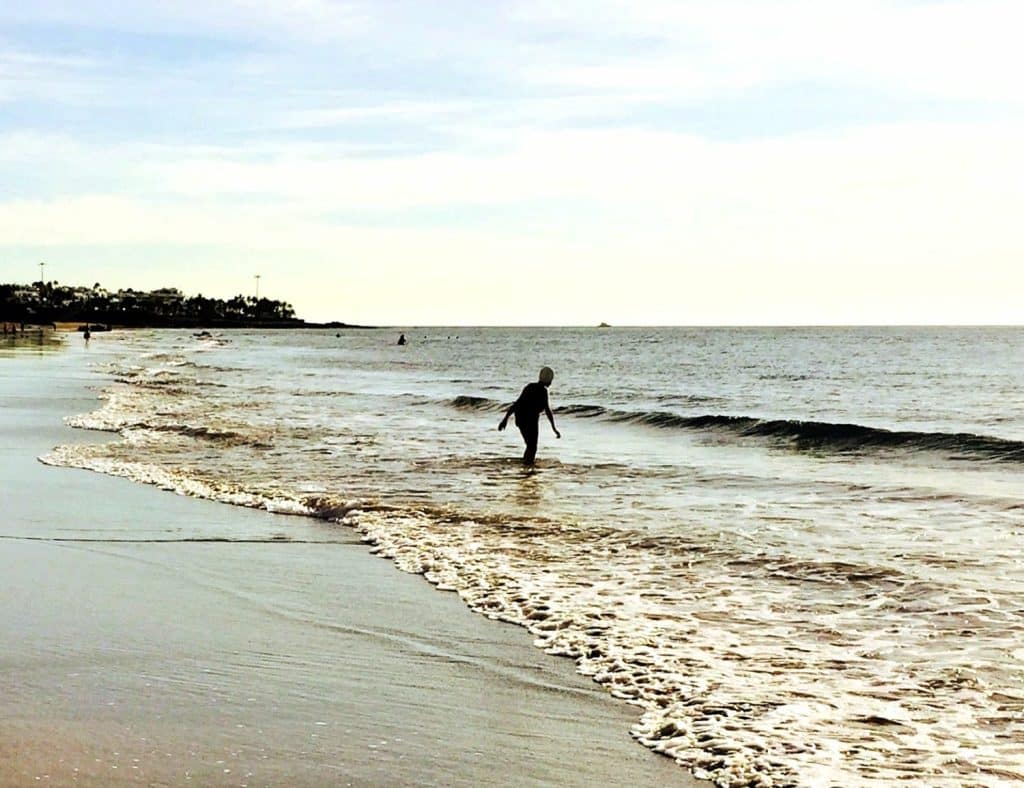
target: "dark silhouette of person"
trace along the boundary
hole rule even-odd
[[[531,466],[534,462],[537,450],[539,417],[542,412],[546,415],[557,438],[562,437],[556,427],[548,399],[548,389],[555,375],[550,368],[545,366],[540,371],[538,381],[526,385],[518,398],[509,408],[498,426],[500,432],[506,428],[510,416],[514,414],[516,424],[522,434],[526,447],[523,457],[523,463]]]
[[[405,345],[406,343],[406,339],[404,333],[402,333],[399,338],[397,342],[397,345]]]

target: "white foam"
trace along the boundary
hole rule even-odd
[[[617,550],[615,567],[579,533],[574,540],[516,539],[514,527],[491,528],[475,523],[439,528],[426,516],[354,512],[345,518],[380,554],[392,558],[402,570],[422,574],[438,587],[456,591],[470,607],[488,616],[525,626],[547,652],[574,658],[580,671],[644,710],[633,731],[637,739],[719,785],[831,784],[842,785],[959,785],[963,777],[946,773],[950,761],[970,762],[994,775],[1012,757],[1002,734],[1011,717],[993,730],[975,725],[977,717],[996,714],[985,694],[964,694],[958,709],[935,708],[933,693],[920,687],[943,673],[919,660],[903,666],[869,657],[878,642],[870,638],[861,647],[812,643],[795,625],[768,638],[738,633],[728,612],[713,624],[703,615],[723,593],[734,592],[727,577],[714,582],[687,569],[657,576],[645,556],[631,555],[611,538],[604,547]],[[979,785],[996,785],[999,780],[980,771],[971,778]],[[833,659],[845,663],[840,673],[829,666]]]
[[[233,505],[266,510],[270,512],[311,516],[316,512],[299,501],[253,493],[229,484],[197,480],[186,473],[170,470],[150,463],[116,460],[103,456],[105,447],[101,445],[62,445],[38,459],[48,465],[80,468],[129,479],[182,495],[212,500]]]

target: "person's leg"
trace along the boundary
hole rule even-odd
[[[529,421],[524,424],[516,422],[523,437],[526,447],[523,457],[523,462],[528,465],[533,464],[535,459],[537,449],[538,437],[538,423],[535,421]]]

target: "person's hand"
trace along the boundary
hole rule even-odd
[[[554,429],[555,434],[557,439],[560,439],[561,437],[561,433],[556,429]]]
[[[508,418],[506,415],[501,421],[497,427],[498,431],[502,431],[507,427]]]

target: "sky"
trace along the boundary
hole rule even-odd
[[[373,0],[35,0],[0,4],[0,281],[34,282],[44,261],[47,281],[144,289],[168,286],[217,298],[256,292],[290,302],[306,320],[397,325],[682,325],[1024,323],[1024,46],[1024,5],[1017,0],[517,0]]]

